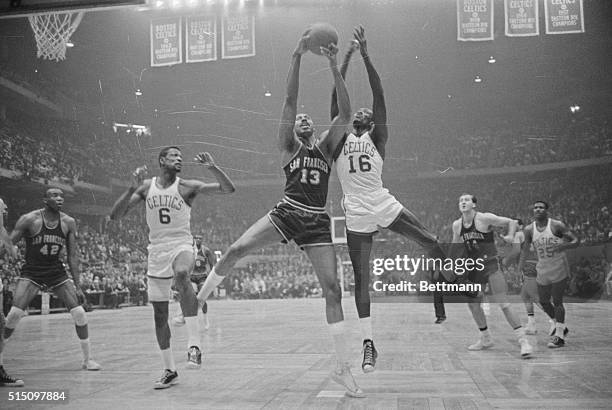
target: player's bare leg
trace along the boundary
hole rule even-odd
[[[198,300],[202,303],[206,301],[215,288],[225,279],[225,277],[239,260],[253,250],[257,249],[270,245],[279,243],[283,240],[282,236],[270,221],[267,215],[261,218],[242,234],[241,237],[232,244],[211,271],[203,285],[197,296]]]
[[[525,330],[522,326],[519,319],[511,309],[511,305],[507,300],[506,291],[507,293],[507,285],[504,277],[501,271],[498,271],[489,275],[489,285],[492,293],[490,298],[492,303],[497,303],[500,307],[507,321],[513,329],[517,337],[521,350],[521,355],[523,358],[527,358],[531,356],[533,352],[533,348],[529,342],[525,335]]]
[[[75,329],[80,342],[83,358],[82,368],[92,371],[96,371],[101,369],[101,366],[91,358],[91,350],[88,331],[88,323],[86,313],[83,307],[79,304],[75,285],[72,280],[69,280],[57,287],[54,292],[59,299],[63,301],[64,304],[69,311],[75,323]]]
[[[326,317],[333,340],[337,359],[337,367],[330,375],[333,380],[345,387],[347,395],[359,398],[366,396],[356,383],[352,375],[350,368],[350,355],[348,351],[342,306],[341,302],[342,296],[342,290],[338,281],[336,263],[336,256],[333,245],[323,245],[321,246],[305,246],[304,249],[308,256],[316,273],[322,288],[326,303]]]
[[[378,353],[374,345],[371,312],[371,304],[369,291],[370,277],[369,263],[373,241],[373,233],[360,233],[347,230],[347,241],[350,257],[354,272],[355,288],[355,302],[363,338],[362,344],[363,348],[362,370],[367,373],[374,371]]]
[[[173,263],[175,287],[179,293],[179,302],[184,316],[188,334],[188,360],[187,367],[196,369],[201,367],[201,349],[199,324],[197,316],[198,308],[198,301],[190,280],[190,275],[194,265],[194,256],[192,252],[185,251],[178,254]]]

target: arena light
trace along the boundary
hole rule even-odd
[[[155,3],[155,7],[159,9],[160,8],[164,7],[164,1],[162,0],[156,0]]]
[[[490,56],[488,62],[489,64],[493,64],[497,61],[496,60],[494,56]]]
[[[575,105],[570,106],[570,111],[573,115],[574,114],[580,111],[581,107],[579,105],[575,104]]]
[[[138,96],[142,96],[142,91],[139,89],[138,88],[135,92],[135,95]]]
[[[268,90],[267,89],[264,93],[265,98],[266,97],[270,97],[272,95],[270,91]]]
[[[74,43],[70,40],[69,39],[66,43],[66,47],[70,48],[74,47]]]
[[[476,83],[480,83],[484,80],[478,75],[476,75],[473,81]]]

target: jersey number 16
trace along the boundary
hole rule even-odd
[[[360,156],[359,157],[358,161],[359,165],[359,170],[362,172],[367,172],[371,170],[371,164],[368,160],[369,156],[364,154]],[[349,173],[356,173],[356,169],[355,169],[353,156],[352,155],[348,157],[349,163]]]

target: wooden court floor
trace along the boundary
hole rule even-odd
[[[380,354],[376,372],[365,375],[360,370],[360,335],[352,298],[344,298],[344,306],[355,358],[354,375],[368,397],[361,400],[345,397],[342,389],[327,376],[333,364],[331,339],[324,322],[324,301],[319,299],[243,301],[211,301],[209,309],[212,327],[202,334],[205,356],[202,370],[185,370],[186,329],[173,327],[173,344],[181,382],[167,390],[153,391],[152,385],[162,371],[154,337],[151,306],[109,311],[96,311],[89,314],[93,355],[104,367],[99,373],[79,370],[81,354],[70,316],[63,314],[24,317],[5,350],[5,366],[11,374],[25,380],[26,388],[0,388],[0,409],[24,408],[95,409],[288,409],[292,408],[343,409],[489,409],[493,408],[550,409],[568,408],[579,409],[612,408],[612,302],[566,305],[570,333],[565,348],[550,350],[546,346],[548,322],[539,310],[536,314],[540,334],[531,339],[538,344],[535,358],[522,361],[513,335],[499,310],[492,305],[489,323],[496,345],[488,351],[468,352],[465,347],[476,340],[478,332],[465,305],[447,305],[448,320],[443,325],[435,325],[432,305],[421,303],[376,303],[373,307],[375,342]],[[8,393],[18,391],[65,390],[70,398],[64,403],[9,402]],[[514,306],[525,320],[523,305]]]

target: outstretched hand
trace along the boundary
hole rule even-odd
[[[136,188],[140,186],[144,180],[146,176],[147,172],[147,166],[145,165],[146,166],[138,167],[132,174],[132,179],[131,177],[132,185],[132,186]]]
[[[363,26],[359,25],[358,27],[355,27],[353,32],[354,40],[358,43],[361,54],[363,57],[367,56],[367,42],[365,34],[365,30]]]
[[[201,152],[196,155],[195,160],[196,161],[202,164],[208,168],[211,168],[215,166],[214,160],[211,154],[207,152]]]

